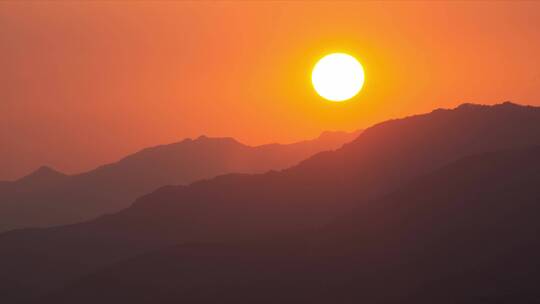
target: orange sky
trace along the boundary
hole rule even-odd
[[[44,163],[66,172],[77,172],[120,157],[141,148],[205,134],[212,136],[232,136],[246,143],[289,142],[317,136],[322,130],[355,130],[386,119],[427,111],[439,107],[451,107],[463,102],[495,103],[507,100],[540,106],[540,4],[523,2],[426,3],[280,2],[120,2],[2,2],[0,9],[0,179],[19,177]],[[333,103],[322,100],[311,88],[310,72],[317,59],[332,51],[343,51],[355,55],[365,66],[366,80],[363,90],[356,98],[344,103]]]

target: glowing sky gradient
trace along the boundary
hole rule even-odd
[[[75,2],[2,2],[0,9],[0,179],[16,178],[45,163],[65,172],[77,172],[111,161],[141,148],[205,134],[211,136],[232,136],[246,143],[289,142],[317,136],[322,130],[355,130],[386,119],[424,112],[439,107],[451,107],[464,102],[497,103],[505,100],[540,105],[540,4],[531,2],[417,3],[245,2]],[[317,59],[330,52],[346,52],[357,57],[365,68],[366,81],[360,94],[345,103],[331,103],[320,98],[311,87],[310,74]]]

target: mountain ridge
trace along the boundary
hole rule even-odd
[[[116,162],[100,166],[93,170],[73,175],[64,175],[48,167],[42,167],[27,176],[15,181],[0,183],[0,231],[18,228],[67,224],[87,220],[105,213],[117,211],[127,206],[139,196],[168,184],[187,184],[201,179],[234,172],[258,173],[270,170],[280,170],[290,166],[322,150],[337,148],[356,136],[356,132],[349,133],[340,132],[332,140],[316,139],[285,145],[250,147],[230,138],[218,138],[200,137],[196,139],[186,139],[176,143],[146,148],[125,157]]]
[[[362,300],[377,303],[433,303],[443,293],[450,303],[473,303],[481,299],[488,303],[526,303],[539,296],[536,285],[540,272],[531,270],[539,265],[536,257],[540,250],[535,231],[540,229],[538,217],[540,190],[536,185],[540,182],[540,145],[530,147],[487,152],[462,158],[415,180],[369,206],[362,207],[320,231],[295,237],[241,242],[180,244],[125,260],[78,279],[65,288],[46,297],[44,303],[72,303],[76,298],[83,303],[107,302],[110,298],[136,303],[148,303],[148,297],[163,303],[186,301],[193,303],[241,303],[245,302],[268,303],[327,303],[341,299],[340,303],[357,303]],[[522,196],[518,202],[511,201],[517,196]]]
[[[333,152],[321,152],[297,165],[281,171],[271,171],[264,174],[229,174],[193,183],[187,186],[168,186],[139,198],[127,209],[90,221],[73,225],[43,229],[23,230],[0,234],[0,267],[6,270],[5,275],[31,290],[36,286],[58,285],[108,264],[139,254],[182,243],[228,243],[246,240],[277,238],[313,231],[358,208],[365,208],[371,202],[426,174],[466,156],[510,148],[514,149],[540,144],[540,111],[536,108],[494,107],[481,111],[452,110],[427,114],[380,124],[365,131],[352,142]],[[36,256],[45,256],[56,261],[54,277],[32,271],[37,267],[47,267],[36,260]]]

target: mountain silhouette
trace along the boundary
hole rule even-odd
[[[63,181],[68,176],[47,166],[42,166],[32,173],[18,180],[18,184],[23,186],[34,187],[46,186],[49,184],[54,184]]]
[[[9,192],[22,194],[26,192],[30,189],[33,191],[43,191],[63,182],[69,177],[62,173],[57,171],[50,167],[46,166],[42,166],[32,173],[16,181],[0,181],[0,193],[7,193]],[[10,202],[6,200],[3,204],[10,203]]]
[[[80,224],[44,229],[30,229],[5,233],[0,236],[0,282],[5,289],[0,291],[9,299],[38,296],[63,287],[68,282],[117,262],[142,254],[180,244],[201,243],[235,244],[251,240],[280,239],[298,235],[306,235],[353,212],[369,208],[376,201],[422,177],[465,157],[506,149],[521,149],[540,144],[540,109],[505,103],[493,106],[463,105],[453,110],[436,110],[430,113],[384,122],[366,130],[352,142],[333,152],[322,152],[288,169],[278,172],[273,171],[263,174],[231,174],[193,183],[187,186],[167,186],[137,199],[132,206],[122,211]]]
[[[128,206],[135,198],[165,185],[190,183],[200,179],[208,178],[227,173],[259,173],[287,168],[318,152],[335,149],[356,137],[359,132],[325,132],[318,138],[291,144],[272,144],[252,147],[242,144],[231,138],[211,138],[202,136],[194,140],[187,139],[177,143],[148,148],[126,157],[115,163],[109,164],[85,173],[68,176],[60,173],[48,167],[42,167],[31,174],[16,181],[0,183],[0,231],[18,228],[47,226],[72,223],[90,219],[102,214],[117,211]]]
[[[38,303],[111,303],[115,301],[130,303],[362,303],[534,303],[540,296],[537,284],[540,279],[540,243],[537,236],[540,229],[540,187],[540,146],[522,149],[501,151],[467,157],[419,178],[388,195],[367,205],[359,205],[358,209],[316,233],[308,233],[297,238],[285,238],[251,242],[236,242],[220,244],[186,244],[176,246],[117,263],[74,282]]]

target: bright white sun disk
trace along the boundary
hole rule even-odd
[[[362,65],[353,57],[344,53],[334,53],[326,56],[319,60],[315,66],[312,73],[312,83],[317,93],[324,98],[333,101],[343,101],[354,97],[361,89],[364,83],[364,71]]]

